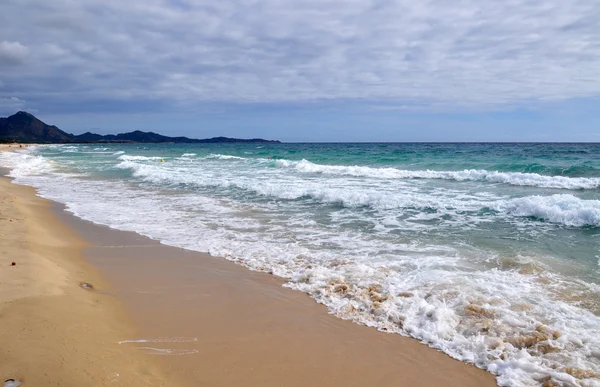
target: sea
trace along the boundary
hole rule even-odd
[[[0,166],[8,167],[16,183],[34,186],[41,196],[65,204],[67,210],[81,218],[116,229],[134,231],[169,245],[204,252],[286,279],[286,286],[308,294],[317,302],[326,306],[331,314],[388,333],[413,337],[446,354],[494,373],[500,386],[600,386],[600,144],[556,144],[368,143],[254,144],[172,144],[48,145],[0,155]]]

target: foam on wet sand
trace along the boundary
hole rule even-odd
[[[283,287],[284,280],[268,274],[251,271],[218,257],[164,245],[134,233],[114,230],[79,219],[58,209],[56,215],[87,238],[91,244],[85,251],[92,263],[113,280],[117,297],[124,302],[138,328],[138,334],[122,340],[119,344],[157,358],[165,368],[167,374],[186,379],[191,385],[252,386],[365,386],[369,385],[386,386],[495,386],[493,376],[468,364],[459,362],[412,339],[385,333],[336,318],[305,294]]]

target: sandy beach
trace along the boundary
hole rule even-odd
[[[16,150],[26,148],[33,146],[40,145],[38,144],[23,144],[9,143],[11,144],[4,143],[0,143],[0,152]]]
[[[79,286],[84,282],[101,289],[109,287],[106,281],[83,259],[82,251],[86,244],[49,212],[50,202],[36,196],[33,188],[12,184],[9,178],[0,177],[0,327],[0,379],[12,379],[23,382],[22,386],[173,386],[179,383],[164,376],[151,358],[141,356],[135,352],[118,345],[118,341],[136,332],[116,298]]]
[[[411,339],[384,333],[334,317],[305,294],[282,287],[283,281],[271,275],[251,271],[220,258],[163,245],[134,233],[116,231],[81,220],[63,211],[60,205],[37,197],[32,188],[15,185],[4,177],[0,179],[0,271],[2,280],[0,286],[0,378],[22,380],[24,386],[97,386],[112,385],[135,386],[428,386],[495,386],[493,375],[451,358]],[[93,289],[82,289],[81,283],[91,284]]]

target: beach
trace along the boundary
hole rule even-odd
[[[12,378],[33,386],[125,385],[129,386],[244,385],[277,386],[375,385],[382,386],[494,386],[494,378],[491,374],[455,360],[412,339],[385,333],[336,318],[304,294],[281,286],[284,280],[268,274],[251,271],[220,258],[160,244],[137,234],[113,230],[84,221],[64,212],[61,206],[36,196],[34,189],[13,184],[4,176],[0,181],[0,203],[2,246],[0,297],[0,376],[5,379]]]
[[[0,258],[0,325],[0,374],[2,378],[22,381],[24,386],[83,386],[87,385],[158,386],[176,385],[164,377],[151,359],[139,356],[133,351],[118,346],[117,342],[125,335],[133,335],[134,330],[120,304],[114,298],[98,293],[94,289],[108,288],[108,284],[83,258],[81,253],[86,243],[49,213],[49,202],[36,196],[34,189],[13,184],[3,176],[0,180],[0,234],[2,238]],[[83,289],[82,283],[92,284],[93,288]]]
[[[600,387],[600,76],[600,34],[598,1],[328,1],[48,1],[0,0],[3,33],[0,50],[0,387],[24,385],[111,386],[419,386]]]
[[[135,331],[127,314],[118,300],[97,292],[96,288],[109,288],[108,282],[86,262],[82,254],[86,242],[76,236],[70,228],[58,221],[50,211],[50,202],[37,196],[33,188],[14,184],[1,172],[0,183],[0,234],[2,241],[0,248],[0,325],[0,376],[3,380],[12,379],[22,382],[24,386],[82,386],[86,385],[157,386],[177,385],[177,382],[164,376],[149,358],[142,358],[133,351],[119,347],[117,343],[120,338]],[[13,144],[0,146],[0,151],[27,148]]]

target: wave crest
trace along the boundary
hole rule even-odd
[[[204,158],[208,159],[212,159],[231,160],[246,160],[246,158],[237,156],[230,155],[216,154],[211,154],[207,156]]]
[[[373,178],[380,179],[437,179],[461,181],[479,181],[545,188],[553,188],[574,190],[593,189],[600,188],[600,178],[591,178],[542,175],[535,173],[505,172],[469,169],[457,171],[411,170],[405,170],[393,168],[376,168],[364,166],[348,166],[316,164],[306,160],[297,161],[277,160],[276,165],[283,168],[292,168],[302,173],[312,173]]]
[[[191,174],[187,170],[165,169],[159,166],[125,160],[116,166],[121,169],[130,169],[133,175],[146,181],[157,184],[187,184],[201,187],[216,186],[223,188],[237,188],[249,191],[262,196],[288,200],[297,200],[308,199],[327,204],[334,204],[349,208],[368,207],[383,211],[402,209],[434,210],[440,217],[447,213],[467,215],[466,212],[474,213],[491,209],[498,212],[500,217],[533,217],[551,223],[574,227],[600,227],[600,200],[584,200],[571,194],[558,194],[546,196],[535,195],[509,199],[499,197],[471,196],[467,198],[460,198],[445,196],[438,192],[427,195],[415,192],[390,190],[386,191],[356,187],[351,190],[333,186],[325,182],[308,182],[304,181],[290,182],[285,184],[259,181],[252,179],[217,179]]]
[[[515,216],[535,217],[546,221],[575,227],[592,226],[600,227],[600,200],[583,200],[569,194],[561,194],[549,196],[529,196],[510,200],[497,205],[496,209]]]
[[[155,156],[137,156],[127,155],[123,155],[119,157],[118,156],[118,160],[129,161],[144,161],[157,160],[161,160],[162,158],[163,157]]]

